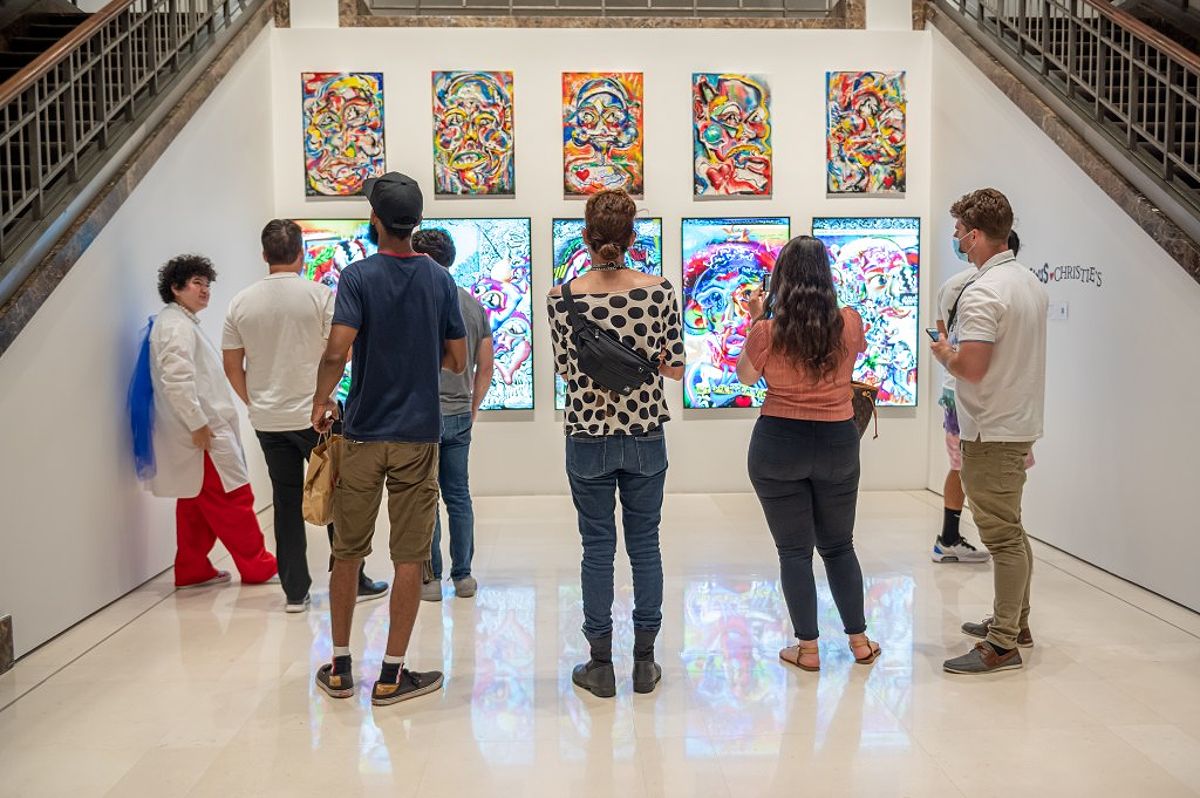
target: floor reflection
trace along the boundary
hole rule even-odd
[[[471,698],[471,717],[475,738],[480,741],[506,741],[531,739],[534,726],[536,632],[535,628],[536,588],[521,586],[484,586],[475,597],[475,645],[474,680]],[[533,749],[528,747],[514,760],[512,748],[505,748],[501,760],[507,763],[533,762]],[[494,760],[495,754],[482,742],[480,748],[485,759]]]

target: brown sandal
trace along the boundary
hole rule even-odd
[[[855,657],[855,663],[862,665],[869,665],[876,661],[881,654],[881,647],[875,642],[867,638],[865,643],[856,644],[850,641],[850,647],[853,656],[855,648],[866,646],[870,648],[870,654],[864,658]]]
[[[802,643],[796,646],[792,646],[782,649],[779,653],[780,659],[785,662],[806,672],[819,672],[820,668],[819,665],[815,667],[802,664],[800,661],[801,657],[805,655],[817,654],[819,657],[819,645],[815,643],[811,645],[805,645]],[[795,659],[790,658],[785,654],[792,649],[796,649],[796,654]]]

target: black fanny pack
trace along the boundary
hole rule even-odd
[[[572,339],[577,353],[579,369],[597,386],[627,396],[640,386],[650,383],[658,373],[658,364],[649,360],[580,313],[576,307],[569,281],[562,286],[562,294],[567,306]]]

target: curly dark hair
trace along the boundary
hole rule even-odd
[[[825,245],[819,240],[810,236],[798,236],[784,245],[773,270],[770,299],[774,320],[772,341],[774,348],[798,367],[824,378],[832,376],[845,352],[843,340],[844,322],[841,314]]]
[[[977,229],[993,241],[1006,241],[1012,229],[1014,217],[1012,208],[1006,196],[1001,192],[993,188],[984,188],[969,193],[963,196],[951,206],[950,214],[968,230]]]
[[[452,238],[445,230],[438,228],[419,229],[413,233],[411,243],[414,250],[427,255],[446,269],[450,269],[454,264],[456,257],[456,249]]]
[[[216,281],[217,275],[212,263],[208,258],[193,254],[175,256],[158,270],[158,292],[163,302],[168,304],[175,301],[173,289],[182,290],[193,277],[200,276],[208,279],[210,283]]]

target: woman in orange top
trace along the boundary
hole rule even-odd
[[[754,321],[737,367],[738,379],[750,386],[765,378],[768,392],[749,445],[748,470],[779,554],[782,588],[799,644],[781,650],[780,658],[806,671],[819,670],[816,587],[812,567],[814,545],[824,561],[831,590],[857,663],[870,664],[879,656],[880,648],[866,636],[862,572],[852,543],[860,472],[859,435],[854,422],[850,383],[857,356],[865,350],[863,322],[856,310],[839,308],[825,246],[815,238],[800,235],[782,249],[773,272],[769,309],[761,290],[751,295],[750,308]]]

